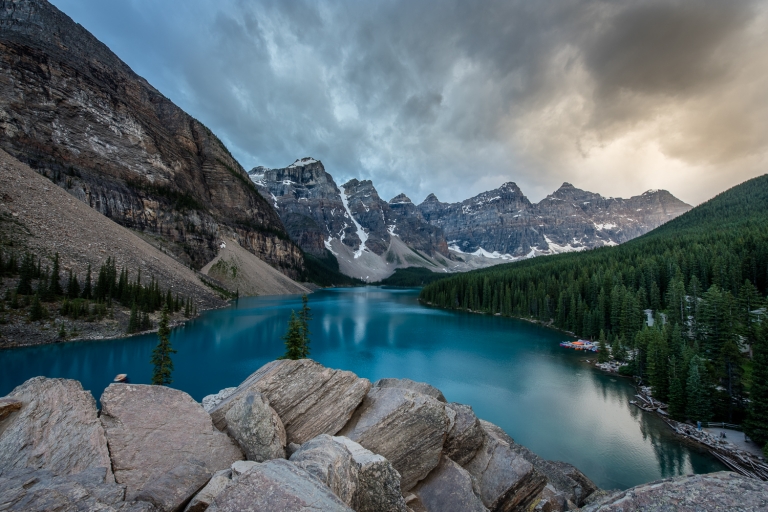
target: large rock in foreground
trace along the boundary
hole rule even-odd
[[[421,481],[412,491],[418,498],[422,509],[428,512],[488,512],[473,486],[472,477],[468,472],[448,457],[443,457],[439,465],[429,474],[427,478]]]
[[[126,485],[127,500],[137,499],[150,502],[162,510],[176,510],[207,483],[213,473],[230,467],[233,462],[243,458],[240,450],[228,436],[214,428],[210,417],[199,404],[184,392],[162,386],[111,384],[101,397],[102,410],[101,421],[105,429],[116,481]]]
[[[384,456],[401,475],[400,489],[407,491],[428,474],[439,463],[442,450],[450,425],[446,410],[445,404],[427,395],[407,389],[391,387],[373,387],[350,421],[339,434],[347,437],[373,452]]]
[[[331,512],[348,512],[352,510],[315,477],[286,460],[279,459],[258,464],[242,475],[215,498],[208,509],[209,512],[275,511],[288,512],[316,511]]]
[[[106,468],[92,468],[76,474],[64,475],[55,475],[48,470],[28,468],[20,469],[3,468],[0,472],[0,510],[26,512],[74,511],[125,512],[149,512],[155,509],[151,504],[143,502],[124,503],[125,487],[117,484],[106,481],[107,473]]]
[[[446,408],[455,413],[453,424],[448,434],[444,447],[444,454],[460,465],[468,463],[475,455],[482,445],[484,438],[484,433],[479,420],[473,411],[471,406],[457,403],[446,404]]]
[[[269,402],[262,394],[248,391],[237,398],[225,416],[227,423],[227,433],[236,440],[248,460],[260,462],[277,458],[285,458],[286,433],[281,420],[275,411],[270,407]]]
[[[499,434],[500,429],[494,425],[481,420],[484,436],[483,444],[476,455],[464,468],[475,478],[481,498],[485,506],[493,512],[505,512],[525,510],[546,486],[546,479],[521,455],[514,450],[504,436]]]
[[[374,383],[373,387],[382,388],[392,388],[407,389],[430,396],[437,400],[445,403],[446,400],[442,392],[437,388],[427,383],[414,381],[407,378],[398,379],[392,378],[385,378],[379,380]]]
[[[106,468],[106,482],[114,482],[106,439],[97,415],[96,403],[93,397],[78,381],[66,379],[51,379],[43,377],[34,377],[13,390],[6,401],[6,409],[13,409],[0,424],[0,468],[43,468],[60,475],[74,474],[92,468]]]
[[[337,436],[332,439],[348,449],[358,469],[358,479],[357,488],[353,498],[352,506],[356,512],[377,512],[381,511],[396,512],[406,512],[406,504],[401,492],[400,483],[400,474],[395,470],[390,462],[382,456],[374,453],[346,437]]]
[[[274,361],[265,365],[250,376],[230,395],[223,399],[210,413],[217,428],[224,430],[227,424],[226,415],[236,399],[249,392],[260,392],[265,396],[282,421],[287,435],[287,442],[301,444],[321,434],[335,434],[345,425],[370,388],[370,381],[358,377],[352,372],[329,369],[309,359]]]
[[[667,479],[638,486],[611,495],[582,509],[586,512],[625,512],[629,511],[648,512],[712,512],[719,511],[760,512],[768,511],[768,482],[747,478],[731,472],[719,472],[702,475],[696,475]]]
[[[359,469],[349,450],[344,444],[335,442],[332,437],[326,434],[321,435],[305,443],[289,457],[291,462],[313,475],[332,490],[332,492],[346,504],[352,507],[354,496],[357,490],[359,478]]]

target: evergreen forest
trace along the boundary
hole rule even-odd
[[[421,291],[420,300],[433,306],[536,320],[587,339],[602,340],[603,347],[622,363],[621,373],[635,376],[652,387],[654,397],[668,403],[670,415],[679,420],[745,422],[751,437],[762,444],[768,442],[768,383],[759,380],[768,376],[768,341],[764,319],[768,278],[768,174],[738,185],[647,234],[617,247],[606,247],[584,252],[542,257],[461,274],[429,284]]]

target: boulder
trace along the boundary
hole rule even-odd
[[[353,499],[352,508],[358,512],[376,512],[380,511],[397,512],[403,512],[407,510],[400,486],[400,475],[393,467],[390,462],[381,455],[375,454],[348,438],[337,436],[332,439],[348,449],[358,469],[358,479],[357,488]]]
[[[550,483],[548,483],[537,498],[538,502],[534,508],[534,512],[564,512],[577,509],[576,505],[568,499]]]
[[[557,492],[576,505],[581,506],[590,495],[599,489],[589,478],[576,468],[568,463],[543,459],[525,447],[514,442],[512,438],[499,427],[491,423],[483,422],[486,429],[493,431],[495,436],[507,442],[511,448],[532,464],[537,471],[546,477],[548,484],[552,485]]]
[[[412,489],[412,493],[418,497],[420,507],[428,512],[484,512],[488,511],[474,488],[471,475],[459,465],[447,457],[443,457],[438,465],[428,476]]]
[[[0,422],[7,417],[12,413],[20,410],[23,404],[20,400],[15,399],[7,397],[3,397],[5,398],[0,398]]]
[[[258,466],[259,463],[252,461],[237,461],[231,465],[232,474],[231,478],[235,480],[255,467]]]
[[[282,421],[287,434],[287,441],[302,444],[320,434],[335,434],[345,425],[370,388],[370,381],[358,377],[351,372],[329,369],[309,359],[281,360],[268,363],[248,377],[234,392],[219,403],[210,413],[216,427],[223,431],[226,427],[226,414],[238,397],[249,392],[259,392],[263,394]]]
[[[215,498],[207,510],[211,512],[239,512],[247,510],[264,511],[298,512],[302,511],[347,512],[352,510],[315,477],[287,460],[276,459],[264,463],[258,464],[231,484]]]
[[[101,396],[102,413],[100,418],[105,430],[116,481],[126,485],[127,500],[141,499],[152,503],[161,510],[177,510],[206,485],[214,472],[227,468],[235,461],[242,459],[242,452],[228,436],[214,428],[210,417],[199,404],[184,392],[163,386],[124,384],[111,384]]]
[[[768,482],[747,478],[732,472],[719,472],[701,475],[692,475],[661,480],[627,489],[613,494],[581,509],[585,512],[618,512],[631,511],[646,512],[657,511],[696,512],[734,511],[745,512],[763,512],[768,509]]]
[[[376,512],[380,511],[395,512],[405,512],[406,508],[404,499],[400,489],[400,475],[387,459],[364,448],[347,437],[337,436],[332,439],[347,448],[357,466],[358,472],[357,490],[352,501],[352,508],[359,512]]]
[[[550,463],[564,475],[576,483],[579,487],[578,496],[569,497],[576,505],[581,506],[596,492],[600,490],[597,485],[576,467],[568,463],[560,461],[551,461]],[[561,492],[566,491],[563,489],[557,489]],[[567,491],[565,494],[568,495]]]
[[[125,492],[124,486],[107,481],[107,468],[90,468],[78,473],[65,475],[56,475],[49,470],[30,468],[3,468],[0,472],[0,510],[7,511],[39,512],[60,511],[97,511],[108,512],[115,511],[134,512],[155,510],[151,504],[139,502],[124,502]]]
[[[446,409],[452,410],[455,414],[453,425],[448,434],[443,450],[444,454],[460,465],[468,463],[475,455],[483,442],[484,434],[480,422],[474,413],[471,406],[457,403],[451,403],[446,405]]]
[[[231,484],[233,471],[230,469],[225,469],[215,473],[206,486],[195,495],[184,510],[184,512],[203,512],[208,509],[213,500]]]
[[[387,378],[376,381],[373,385],[373,387],[387,388],[394,388],[407,389],[424,394],[444,403],[447,402],[443,394],[440,390],[429,384],[421,382],[417,382],[406,378],[401,379]]]
[[[237,388],[235,387],[229,387],[221,390],[215,394],[205,396],[202,400],[201,403],[206,412],[210,412],[212,410],[220,403],[226,398],[232,394]]]
[[[359,477],[359,469],[346,445],[334,441],[332,437],[326,434],[322,434],[305,443],[291,455],[290,461],[316,477],[347,505],[352,506],[355,493],[357,489]]]
[[[277,458],[285,458],[286,433],[281,420],[261,393],[250,391],[241,395],[235,400],[225,416],[227,423],[227,432],[238,444],[248,460],[260,462]]]
[[[500,429],[494,425],[481,420],[484,436],[483,443],[475,456],[465,467],[475,480],[481,498],[485,506],[492,512],[522,511],[533,503],[546,484],[546,479],[523,457],[512,448],[504,436],[499,434]]]
[[[420,480],[424,478],[439,463],[443,445],[449,429],[449,420],[445,410],[445,404],[427,395],[402,388],[386,387],[373,387],[347,425],[338,434],[347,437],[373,452],[385,457],[401,475],[400,488],[404,491],[408,491]]]
[[[98,419],[95,400],[89,392],[84,390],[78,381],[66,379],[51,379],[43,377],[35,377],[15,388],[4,400],[6,411],[16,411],[6,415],[0,424],[0,468],[44,468],[58,475],[76,474],[91,468],[106,468],[105,481],[114,482],[109,453],[103,428]]]

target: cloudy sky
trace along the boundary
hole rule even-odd
[[[371,179],[385,200],[403,191],[417,203],[432,191],[443,201],[456,201],[514,180],[533,201],[539,200],[565,182],[606,195],[627,197],[651,188],[663,188],[694,205],[742,181],[768,172],[768,1],[710,0],[564,0],[560,1],[368,0],[51,0],[54,4],[89,30],[165,95],[216,132],[247,170],[257,165],[282,168],[302,156],[318,157],[340,185],[350,178]]]

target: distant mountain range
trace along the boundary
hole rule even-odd
[[[692,208],[665,190],[654,190],[628,199],[610,198],[578,189],[567,183],[538,203],[531,203],[513,182],[458,203],[441,203],[433,193],[417,206],[403,193],[387,202],[381,199],[371,181],[350,180],[339,188],[320,160],[308,157],[280,169],[256,167],[248,173],[262,195],[270,201],[280,216],[291,238],[305,251],[323,257],[328,250],[338,259],[341,272],[368,281],[375,281],[388,276],[397,268],[419,266],[442,272],[455,272],[542,255],[563,253],[619,244],[646,233]]]

